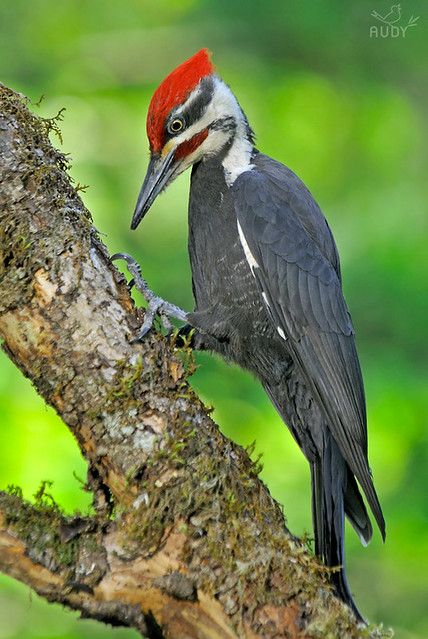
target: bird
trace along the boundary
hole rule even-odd
[[[398,22],[401,18],[401,4],[392,5],[390,11],[383,16],[376,11],[372,11],[371,15],[377,19],[389,25],[392,25]]]
[[[156,296],[149,288],[136,261],[125,254],[117,254],[128,261],[128,268],[150,303],[138,339],[142,339],[152,326],[155,315],[177,318],[185,323],[179,334],[191,336],[193,348],[212,352],[252,373],[259,381],[309,463],[311,475],[313,523],[316,555],[330,568],[332,589],[352,610],[359,621],[365,622],[354,601],[346,576],[344,538],[345,515],[365,546],[374,534],[362,492],[385,541],[385,521],[369,468],[365,395],[351,318],[343,294],[339,256],[329,224],[308,189],[293,171],[256,149],[254,133],[234,93],[215,71],[209,50],[203,48],[174,69],[155,90],[149,105],[147,119],[150,159],[130,227],[135,230],[157,197],[178,175],[191,168],[188,245],[195,307],[189,313]]]

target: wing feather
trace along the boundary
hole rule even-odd
[[[362,486],[383,535],[385,528],[380,506],[374,489],[367,458],[367,433],[364,391],[351,320],[342,292],[338,258],[330,230],[326,223],[320,230],[320,237],[316,236],[316,225],[312,219],[302,220],[303,215],[311,216],[311,207],[317,207],[306,191],[303,200],[296,191],[296,182],[284,185],[275,173],[274,180],[269,173],[254,170],[240,175],[233,185],[236,216],[247,243],[258,265],[254,270],[255,277],[269,302],[272,320],[286,336],[288,346],[326,416],[332,434],[342,454]]]

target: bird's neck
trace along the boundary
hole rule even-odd
[[[224,123],[225,127],[229,129],[231,134],[226,144],[221,151],[221,162],[225,176],[226,182],[230,187],[240,174],[253,168],[251,161],[254,152],[253,133],[250,127],[247,119],[237,99],[228,86],[219,78],[215,78],[215,91],[213,101],[213,105],[217,113],[217,118]]]
[[[254,148],[252,141],[246,136],[246,132],[238,127],[234,136],[231,144],[222,162],[225,175],[226,183],[230,186],[234,183],[238,176],[245,172],[250,170],[253,168],[252,159]]]

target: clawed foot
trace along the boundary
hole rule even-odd
[[[156,315],[159,316],[163,327],[169,332],[173,327],[169,319],[171,317],[185,322],[187,318],[187,313],[180,308],[172,304],[165,301],[153,293],[142,276],[140,266],[131,256],[125,253],[118,253],[112,256],[112,261],[122,259],[126,261],[128,269],[133,278],[128,285],[130,289],[134,286],[143,296],[148,303],[143,323],[136,337],[131,341],[138,341],[142,339],[152,327]]]

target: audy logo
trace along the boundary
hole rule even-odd
[[[408,23],[403,22],[401,12],[401,4],[396,4],[391,6],[390,10],[385,13],[385,15],[381,15],[378,11],[372,11],[371,16],[377,19],[382,24],[371,25],[369,31],[370,38],[392,38],[405,37],[407,29],[417,25],[419,18],[412,15],[407,22]]]

